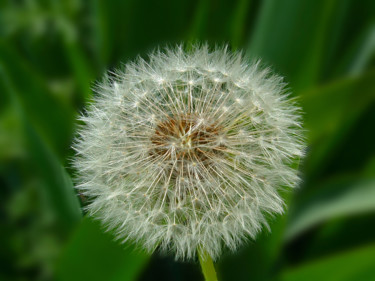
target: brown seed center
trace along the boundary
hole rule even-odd
[[[193,115],[179,115],[181,116],[170,117],[163,121],[159,122],[151,139],[153,147],[151,154],[155,156],[162,156],[166,159],[176,160],[178,161],[205,162],[210,159],[211,155],[217,151],[220,144],[218,144],[218,135],[220,134],[221,128],[213,123],[209,123],[201,118]]]

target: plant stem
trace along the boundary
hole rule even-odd
[[[216,273],[212,259],[210,256],[204,249],[200,248],[198,250],[198,255],[200,263],[202,270],[204,276],[206,281],[218,281]]]

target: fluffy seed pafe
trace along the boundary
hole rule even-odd
[[[210,49],[207,45],[200,45],[187,52],[180,46],[153,51],[146,60],[140,58],[125,65],[124,69],[115,71],[112,78],[106,78],[96,86],[94,101],[80,118],[84,123],[73,146],[77,153],[73,163],[78,172],[77,188],[91,200],[87,208],[90,214],[104,222],[108,229],[114,230],[118,239],[123,241],[132,240],[151,252],[156,248],[173,253],[177,259],[194,258],[198,247],[203,247],[214,260],[220,255],[224,247],[234,250],[248,238],[254,238],[263,226],[268,226],[264,215],[283,213],[283,201],[279,194],[281,187],[295,187],[299,180],[296,170],[290,165],[293,160],[303,155],[303,146],[300,110],[286,92],[282,78],[259,66],[259,62],[249,62],[239,53],[231,53],[226,47]]]

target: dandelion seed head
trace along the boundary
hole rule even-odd
[[[184,52],[182,46],[151,53],[148,60],[139,59],[126,65],[124,70],[117,70],[112,78],[107,78],[96,86],[96,99],[81,118],[84,123],[74,144],[77,155],[73,162],[78,172],[78,189],[91,200],[88,206],[89,213],[103,221],[123,241],[134,240],[145,249],[152,251],[157,247],[164,251],[173,252],[177,259],[194,259],[198,247],[203,247],[215,260],[225,247],[234,250],[248,238],[254,238],[263,227],[268,227],[265,215],[283,213],[284,204],[279,192],[281,188],[295,186],[299,179],[296,170],[290,165],[294,158],[303,156],[303,146],[299,109],[285,91],[281,78],[260,67],[258,62],[250,63],[244,59],[240,53],[231,53],[225,48],[210,49],[204,45],[195,47],[191,52]]]

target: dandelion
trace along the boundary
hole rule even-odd
[[[303,154],[299,109],[288,95],[281,77],[272,74],[257,63],[248,63],[240,53],[231,53],[225,48],[210,49],[203,44],[186,53],[181,46],[170,49],[154,51],[147,60],[139,59],[127,65],[97,85],[95,100],[81,119],[84,123],[74,145],[77,154],[74,164],[78,172],[79,190],[91,200],[88,206],[89,213],[104,222],[108,228],[114,230],[118,239],[135,241],[145,249],[152,251],[158,248],[163,251],[173,252],[177,259],[190,259],[196,257],[197,251],[202,250],[214,259],[218,258],[225,247],[234,250],[249,238],[254,238],[262,227],[267,227],[266,215],[283,213],[284,204],[279,192],[282,188],[295,186],[299,179],[296,170],[289,164]]]

